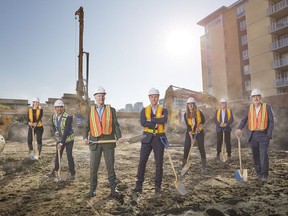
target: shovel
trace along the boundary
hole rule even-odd
[[[247,181],[248,177],[248,173],[247,169],[243,169],[242,167],[241,152],[241,145],[240,140],[241,136],[237,136],[236,134],[238,141],[238,147],[239,159],[240,171],[238,168],[235,172],[235,177],[237,181]]]
[[[220,159],[222,162],[226,162],[228,158],[227,152],[226,149],[225,137],[225,133],[223,129],[222,133],[223,131],[223,138],[221,150]]]
[[[35,132],[34,134],[35,130],[33,126],[32,129],[32,137],[33,149],[34,159],[38,160],[39,157],[38,144],[39,143],[35,142]]]
[[[177,190],[178,190],[181,195],[186,195],[188,193],[183,184],[179,179],[177,174],[171,157],[171,153],[168,148],[169,145],[167,141],[166,137],[160,137],[161,141],[163,144],[166,150],[169,160],[170,163],[173,170],[174,176],[175,174],[175,178],[174,185]]]
[[[124,138],[124,142],[126,142],[130,144],[136,143],[140,141],[146,137],[146,135],[136,135],[138,136],[134,136],[129,138]],[[103,140],[93,141],[89,141],[90,146],[91,145],[96,144],[100,144],[115,143],[118,141],[114,139],[112,140]]]
[[[57,181],[61,181],[61,160],[60,149],[56,149],[58,150],[58,159],[59,167],[58,171],[55,171],[55,173]]]
[[[192,152],[192,148],[194,144],[196,141],[196,134],[195,136],[192,142],[191,141],[191,146],[189,152],[186,163],[182,169],[181,172],[181,176],[184,176],[185,174],[189,169],[191,164],[190,160],[190,156]]]

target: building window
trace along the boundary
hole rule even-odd
[[[247,60],[249,58],[248,51],[249,50],[243,50],[242,53],[242,58],[243,60]]]
[[[243,19],[240,23],[240,31],[242,31],[246,29],[246,21],[244,20]]]
[[[245,89],[246,91],[250,91],[251,89],[251,82],[252,81],[249,80],[245,81]]]
[[[243,67],[244,75],[249,75],[250,74],[249,69],[249,65],[244,65]]]
[[[239,18],[245,15],[245,10],[244,5],[240,5],[242,6],[237,7],[237,17]]]
[[[241,43],[242,45],[246,45],[247,43],[247,35],[246,34],[242,36],[241,37]]]

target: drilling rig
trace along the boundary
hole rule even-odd
[[[89,53],[83,51],[83,42],[84,22],[84,11],[82,6],[75,12],[75,16],[79,16],[79,45],[78,66],[78,79],[76,83],[76,88],[77,96],[76,94],[77,106],[77,114],[83,116],[85,116],[86,112],[89,108],[89,104],[90,100],[88,94],[88,87],[89,67]],[[86,54],[86,79],[83,79],[83,54]],[[86,86],[84,83],[85,80]]]

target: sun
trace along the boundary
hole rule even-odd
[[[193,41],[192,32],[187,30],[173,30],[167,34],[166,43],[165,45],[167,53],[173,57],[177,57],[182,58],[189,57],[192,53]]]

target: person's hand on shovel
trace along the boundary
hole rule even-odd
[[[88,139],[84,139],[83,141],[84,145],[88,145],[89,144]]]
[[[242,130],[240,129],[236,129],[235,134],[238,138],[239,137],[242,135]]]
[[[60,150],[61,150],[61,149],[63,145],[64,144],[61,143],[57,144],[57,149]]]
[[[117,140],[117,143],[124,143],[126,141],[125,138],[121,138]]]

